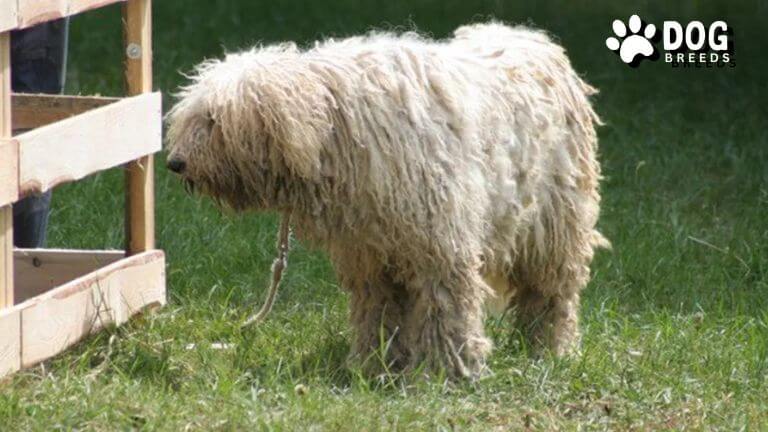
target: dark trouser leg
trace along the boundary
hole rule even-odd
[[[46,239],[46,233],[50,206],[51,192],[49,191],[41,195],[32,196],[25,198],[14,204],[13,209],[13,214],[14,224],[13,229],[14,233],[14,246],[22,248],[38,248],[44,246]]]
[[[12,88],[14,92],[27,93],[48,93],[57,94],[62,92],[64,84],[68,31],[68,20],[63,19],[42,24],[31,28],[13,32],[11,38]],[[17,247],[32,248],[42,247],[45,243],[51,196],[50,191],[45,194],[27,197],[13,205],[14,231],[14,243]]]

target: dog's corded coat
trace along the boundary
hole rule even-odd
[[[297,236],[328,251],[342,286],[350,292],[350,317],[356,330],[353,357],[376,369],[375,357],[384,361],[383,367],[440,366],[461,377],[481,372],[491,345],[482,328],[487,308],[516,309],[515,316],[534,344],[551,348],[557,355],[575,350],[579,339],[577,322],[579,294],[588,282],[594,248],[608,243],[595,229],[599,211],[597,143],[594,125],[599,122],[587,98],[595,91],[574,72],[562,48],[539,31],[493,23],[460,27],[449,41],[433,41],[414,34],[371,33],[367,36],[321,42],[304,51],[291,44],[255,48],[201,64],[168,116],[170,156],[185,161],[184,180],[190,187],[236,209],[267,209],[290,212]]]

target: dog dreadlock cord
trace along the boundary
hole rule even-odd
[[[290,225],[290,213],[284,213],[281,219],[276,246],[278,254],[273,261],[271,268],[272,277],[266,300],[258,312],[248,318],[242,327],[244,327],[259,323],[265,319],[271,311],[275,301],[285,268],[287,267],[287,257],[289,249]]]

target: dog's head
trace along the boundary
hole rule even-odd
[[[290,182],[311,181],[319,176],[321,151],[332,130],[329,107],[334,104],[332,95],[320,76],[311,70],[299,51],[291,44],[227,55],[223,60],[207,61],[197,67],[189,85],[181,89],[178,102],[167,115],[168,168],[181,176],[188,188],[213,197],[218,201],[239,210],[247,208],[270,208],[279,205],[276,201],[282,192],[276,189],[288,187]]]

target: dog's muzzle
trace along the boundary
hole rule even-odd
[[[175,173],[179,174],[183,173],[186,168],[186,162],[182,160],[178,159],[171,159],[167,161],[166,165],[169,170]]]

